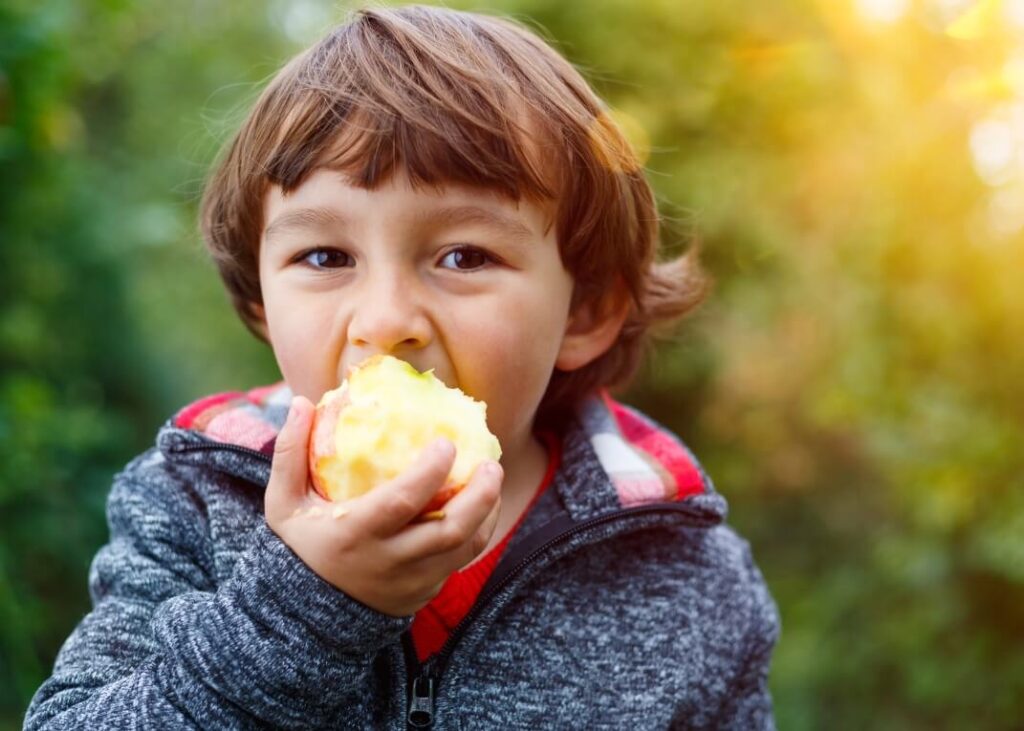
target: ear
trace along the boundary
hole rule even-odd
[[[261,334],[266,341],[270,342],[264,306],[253,302],[249,302],[248,307],[251,313],[257,318],[253,325],[257,331]]]
[[[555,364],[556,368],[563,371],[571,371],[576,370],[595,360],[607,351],[615,342],[630,311],[630,299],[628,291],[621,277],[617,277],[608,294],[594,301],[582,304],[570,316]]]

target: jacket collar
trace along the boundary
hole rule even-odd
[[[673,433],[634,408],[614,400],[605,390],[585,401],[563,439],[562,460],[553,483],[567,512],[577,521],[628,508],[658,503],[684,503],[706,518],[720,523],[727,515],[727,505],[690,450]],[[169,461],[196,464],[232,474],[264,487],[268,481],[275,440],[286,418],[292,392],[284,381],[253,389],[215,394],[198,400],[181,409],[162,426],[157,437],[157,446]]]

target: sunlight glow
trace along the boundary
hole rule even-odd
[[[1013,129],[1007,121],[989,118],[976,123],[970,131],[969,145],[976,172],[983,181],[992,186],[998,186],[1008,181],[1013,177],[1017,146]]]
[[[1024,0],[1004,0],[1004,13],[1006,18],[1010,23],[1019,28],[1024,29]]]
[[[1002,0],[978,0],[974,4],[948,26],[946,32],[948,36],[961,40],[977,40],[986,35],[994,26],[998,24]]]
[[[988,224],[990,231],[998,237],[1006,237],[1017,233],[1024,229],[1024,190],[1018,185],[1009,187],[993,192],[988,204]]]
[[[905,14],[909,5],[908,0],[856,0],[856,7],[862,17],[870,21],[890,24],[899,21]]]
[[[1003,66],[1003,79],[1006,85],[1019,97],[1024,97],[1024,52],[1018,50],[1011,56],[1006,61]]]

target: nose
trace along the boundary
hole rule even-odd
[[[424,309],[416,286],[396,273],[380,272],[377,276],[368,275],[358,293],[348,328],[348,341],[351,346],[367,351],[367,355],[378,353],[394,354],[398,351],[422,349],[428,345],[432,337],[430,322]]]

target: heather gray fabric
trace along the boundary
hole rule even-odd
[[[268,527],[262,515],[263,490],[269,477],[270,458],[225,447],[167,421],[154,446],[115,476],[107,511],[111,539],[95,556],[88,580],[93,606],[61,648],[51,676],[36,693],[26,714],[25,729],[407,729],[412,650],[403,636],[412,620],[379,614],[318,578]],[[491,581],[504,580],[468,623],[436,681],[433,728],[774,729],[767,675],[780,624],[777,608],[751,555],[749,544],[724,523],[726,503],[703,473],[705,493],[676,502],[625,511],[579,423],[564,436],[562,468],[513,539]],[[268,416],[279,428],[283,412]]]

